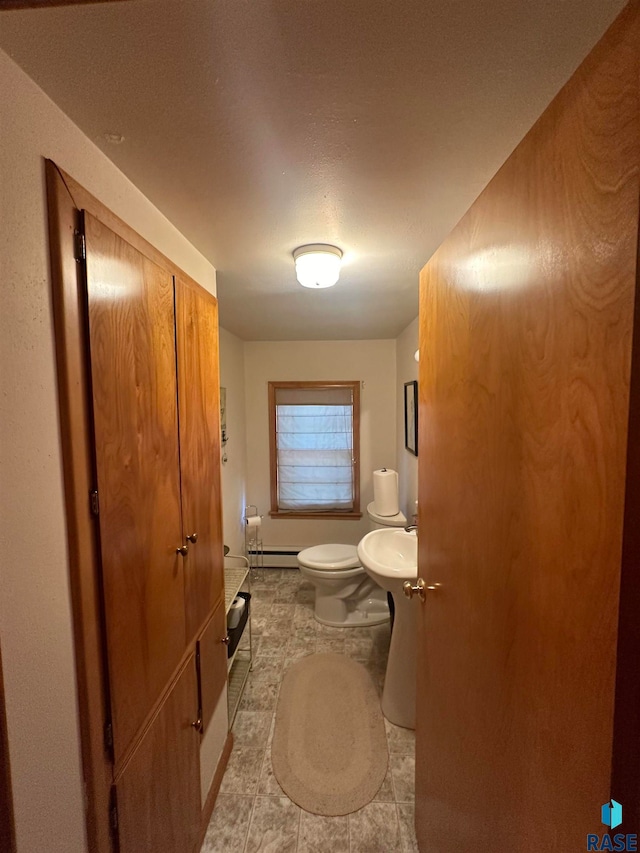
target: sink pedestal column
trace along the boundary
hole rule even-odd
[[[393,724],[415,730],[416,686],[416,626],[418,602],[409,600],[401,593],[392,592],[395,606],[394,626],[391,639],[381,705],[384,716]]]

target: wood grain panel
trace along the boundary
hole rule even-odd
[[[98,853],[108,853],[111,849],[108,815],[109,794],[112,781],[112,767],[105,750],[104,737],[108,701],[107,678],[104,662],[102,596],[95,524],[89,510],[88,493],[95,484],[93,462],[93,440],[90,418],[89,370],[86,355],[88,337],[85,288],[81,267],[75,259],[74,233],[80,226],[80,215],[55,164],[48,159],[45,163],[49,216],[49,238],[61,437],[64,463],[64,482],[70,587],[73,611],[74,639],[84,783],[86,795],[86,820],[89,849]]]
[[[121,853],[194,853],[200,829],[199,735],[193,726],[197,705],[197,690],[194,659],[192,655],[123,771],[116,780],[119,846]]]
[[[106,631],[116,765],[174,673],[185,650],[184,579],[183,558],[175,552],[182,542],[181,532],[173,278],[89,214],[85,213],[87,285],[93,410],[100,513],[99,520]]]
[[[176,326],[178,361],[179,418],[183,527],[185,537],[197,533],[197,542],[189,544],[189,551],[185,564],[186,622],[187,641],[194,637],[210,614],[223,589],[223,551],[220,461],[220,416],[217,300],[200,287],[178,277],[176,281]]]
[[[206,731],[227,679],[227,646],[222,643],[227,634],[224,600],[221,599],[198,641],[198,646],[200,666],[200,684],[202,731]]]
[[[419,564],[425,581],[443,585],[420,609],[416,793],[416,826],[421,849],[439,851],[575,851],[585,849],[587,832],[601,832],[600,807],[610,796],[616,646],[639,193],[638,57],[640,53],[638,8],[635,3],[569,82],[421,273],[420,315]]]

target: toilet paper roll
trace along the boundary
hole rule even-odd
[[[245,606],[245,600],[237,596],[232,603],[232,604],[227,615],[227,627],[231,629],[236,628],[238,625],[242,616]]]
[[[261,516],[257,515],[251,516],[246,518],[246,523],[248,527],[257,528],[261,527]]]
[[[391,516],[395,515],[399,512],[398,491],[398,475],[396,471],[385,468],[373,471],[374,502],[374,506],[376,513],[382,516]]]

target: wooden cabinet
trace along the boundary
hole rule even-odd
[[[226,667],[221,510],[217,301],[188,278],[174,276],[86,211],[83,216],[86,260],[85,277],[96,488],[89,497],[98,532],[113,763],[120,853],[190,853],[197,843],[201,813],[199,758],[200,734],[210,720],[226,680]],[[205,725],[197,722],[204,711]]]
[[[192,723],[197,692],[195,663],[192,655],[188,660],[166,699],[140,741],[116,782],[116,791],[120,850],[136,853],[187,853],[194,850],[198,834],[200,811],[200,787],[198,754],[200,738]]]
[[[176,327],[178,363],[179,419],[183,528],[189,547],[185,568],[186,621],[187,640],[192,639],[211,613],[212,608],[222,595],[223,583],[223,556],[221,511],[219,396],[219,373],[217,340],[218,316],[216,299],[201,288],[179,277],[176,281]]]
[[[85,212],[86,279],[97,493],[93,497],[93,511],[98,517],[107,653],[115,761],[117,766],[185,654],[184,559],[175,552],[182,543],[173,278],[95,218]]]

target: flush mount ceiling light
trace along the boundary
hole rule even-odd
[[[312,288],[323,288],[330,287],[336,284],[339,278],[342,255],[342,251],[336,247],[324,244],[312,244],[298,247],[293,253],[295,264],[297,280],[302,286]]]

